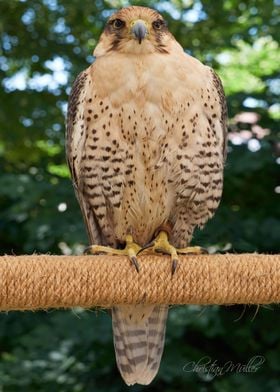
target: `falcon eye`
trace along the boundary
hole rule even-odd
[[[165,26],[165,22],[163,20],[159,19],[155,21],[152,24],[152,25],[155,30],[159,30],[163,27]]]
[[[121,29],[123,26],[124,28],[125,22],[119,19],[116,19],[112,21],[112,24],[115,29]]]

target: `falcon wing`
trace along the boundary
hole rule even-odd
[[[86,130],[84,124],[84,104],[90,76],[87,70],[80,73],[74,82],[69,99],[68,105],[66,131],[66,155],[68,164],[71,174],[75,191],[83,216],[87,229],[88,234],[91,244],[100,244],[102,238],[99,227],[93,212],[88,203],[84,193],[84,187],[83,174],[81,168],[81,162],[84,157],[84,148],[86,136]]]
[[[221,114],[220,115],[220,120],[223,132],[223,151],[224,161],[226,160],[227,152],[227,122],[228,118],[227,109],[227,105],[224,91],[222,83],[219,77],[212,68],[211,71],[213,79],[213,84],[216,89],[217,92],[219,97],[220,109]]]

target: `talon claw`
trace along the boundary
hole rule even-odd
[[[136,257],[134,256],[133,255],[130,259],[135,268],[137,272],[138,274],[140,270],[139,265],[139,264]]]
[[[90,254],[91,246],[89,246],[85,248],[83,252],[84,255],[89,255]]]
[[[178,264],[178,260],[177,259],[173,259],[172,261],[172,265],[171,272],[172,276],[173,276],[176,270]]]
[[[153,241],[151,241],[151,242],[145,245],[141,248],[137,254],[137,255],[144,251],[145,250],[154,246],[155,242]]]

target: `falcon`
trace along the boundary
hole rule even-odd
[[[95,61],[85,71],[81,72],[75,81],[69,98],[66,141],[67,157],[76,193],[87,229],[90,243],[88,253],[126,254],[137,272],[141,273],[141,266],[137,260],[137,254],[143,250],[171,254],[170,279],[175,272],[178,262],[178,254],[201,253],[201,247],[188,247],[195,227],[202,227],[217,209],[222,193],[224,164],[226,153],[226,128],[227,110],[222,84],[214,71],[186,53],[168,30],[166,22],[158,12],[149,8],[133,6],[119,10],[110,17],[94,51]],[[168,305],[151,305],[137,304],[112,307],[112,322],[117,365],[124,380],[128,385],[138,384],[149,384],[157,374],[163,350]]]

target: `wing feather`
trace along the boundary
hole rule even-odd
[[[227,131],[228,125],[227,127],[228,116],[227,105],[224,91],[223,86],[221,80],[214,70],[212,68],[211,71],[213,79],[213,84],[216,89],[217,92],[219,97],[220,109],[221,112],[220,119],[221,124],[223,132],[223,151],[224,161],[226,160],[227,154]]]
[[[68,164],[72,178],[75,191],[82,213],[84,219],[91,244],[95,243],[96,244],[101,243],[101,234],[93,209],[91,208],[83,191],[84,187],[83,175],[81,167],[81,162],[85,153],[86,130],[84,126],[84,104],[90,77],[87,69],[79,74],[74,83],[70,95],[68,105],[66,131],[66,154]]]

